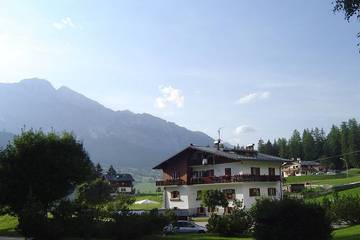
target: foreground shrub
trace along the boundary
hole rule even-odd
[[[360,224],[360,195],[339,195],[336,193],[332,197],[323,199],[323,206],[327,209],[328,215],[330,215],[332,218],[334,222],[344,222],[350,224]]]
[[[147,213],[140,215],[136,215],[120,214],[115,216],[115,233],[116,239],[122,240],[123,239],[140,239],[147,235],[159,233],[162,231],[163,227],[169,223],[170,219],[163,215],[159,215],[157,209],[155,209],[149,212],[151,213]]]
[[[255,222],[254,231],[254,237],[258,240],[307,240],[326,240],[331,239],[331,222],[323,208],[316,204],[305,203],[305,202],[301,200],[290,199],[276,200],[264,199],[258,201],[251,210]]]
[[[207,226],[209,232],[218,233],[218,234],[227,236],[234,235],[238,235],[243,234],[248,231],[252,224],[252,219],[250,215],[246,210],[242,209],[242,206],[236,206],[234,207],[234,211],[227,215],[221,216],[214,214],[209,218]]]

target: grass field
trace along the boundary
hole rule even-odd
[[[17,226],[18,222],[16,217],[14,217],[7,215],[2,215],[4,216],[0,216],[0,236],[15,236],[19,235],[15,232],[15,227]]]
[[[168,240],[181,240],[185,239],[190,240],[218,240],[216,239],[223,240],[253,240],[253,238],[247,237],[221,237],[217,235],[213,234],[175,234],[176,235],[162,236],[151,236],[144,239],[147,240],[153,240],[157,239]],[[360,225],[355,225],[357,226],[353,226],[336,230],[333,233],[333,240],[359,240],[360,238]]]
[[[340,196],[345,195],[360,195],[360,187],[356,187],[356,188],[349,189],[347,190],[339,191],[338,193]],[[320,202],[321,202],[324,197],[326,196],[330,196],[333,194],[331,193],[329,194],[313,198],[308,198],[307,200],[311,201]]]
[[[131,207],[130,205],[130,209],[135,210],[150,210],[156,208],[161,208],[162,206],[163,197],[162,193],[153,193],[151,194],[143,194],[137,195],[135,196],[136,200],[136,201],[148,199],[153,201],[160,202],[157,204],[133,204]]]
[[[162,236],[156,235],[158,236],[150,236],[144,239],[149,240],[161,239],[166,240],[181,240],[185,239],[192,240],[217,240],[215,239],[222,240],[252,240],[252,238],[246,237],[219,237],[218,235],[210,234],[189,234],[185,235],[179,234],[178,235]],[[356,240],[360,239],[360,225],[356,225],[350,227],[339,229],[334,231],[333,234],[334,237],[333,240]],[[17,236],[19,235],[15,232],[15,228],[17,224],[17,218],[6,215],[0,217],[0,236]]]
[[[138,191],[142,194],[151,193],[155,193],[156,191],[156,189],[155,182],[143,181],[135,182],[134,186],[136,190],[137,193]]]
[[[299,183],[305,183],[305,182],[317,185],[331,185],[335,186],[354,182],[360,182],[360,169],[351,169],[349,170],[349,174],[348,178],[345,171],[339,174],[333,175],[317,175],[299,176],[295,176],[287,177],[286,180],[286,184]]]
[[[161,239],[164,240],[181,240],[185,239],[190,240],[218,240],[216,239],[223,240],[253,240],[253,238],[247,237],[219,237],[218,235],[212,234],[175,234],[176,235],[162,236],[152,236],[144,239],[149,240]],[[336,230],[333,233],[333,240],[359,240],[360,238],[360,225],[355,225],[357,226],[353,226]]]
[[[360,225],[356,225],[354,226],[353,226],[336,230],[335,232],[334,230],[334,240],[359,240],[360,238]]]

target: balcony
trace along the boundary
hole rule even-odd
[[[166,180],[162,180],[156,181],[156,186],[163,186],[178,185],[185,185],[186,183],[186,182],[180,179],[170,179]]]
[[[278,175],[235,175],[233,176],[222,176],[218,177],[214,176],[204,177],[192,177],[190,180],[190,184],[207,184],[222,183],[243,182],[273,182],[280,181],[281,177]]]
[[[186,185],[186,184],[190,185],[195,184],[206,184],[225,183],[246,182],[273,182],[280,181],[281,177],[278,175],[235,175],[233,176],[222,176],[216,177],[218,176],[198,177],[192,177],[188,183],[180,179],[174,179],[162,180],[156,181],[156,186],[161,186],[182,185]]]

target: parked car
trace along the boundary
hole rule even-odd
[[[163,228],[163,232],[166,234],[173,233],[204,233],[208,230],[205,227],[201,226],[189,221],[178,221],[174,223],[168,225]]]

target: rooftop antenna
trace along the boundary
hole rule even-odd
[[[218,130],[218,139],[220,142],[221,138],[221,129],[224,127],[220,127]]]
[[[224,127],[220,127],[218,130],[218,136],[217,149],[219,150],[220,149],[221,137],[221,129]]]

